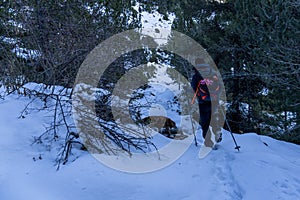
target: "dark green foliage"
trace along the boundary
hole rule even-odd
[[[151,6],[166,15],[174,12],[176,16],[173,27],[177,30],[190,36],[201,44],[212,56],[222,75],[226,88],[227,97],[230,104],[227,114],[228,119],[234,132],[248,132],[253,131],[263,134],[273,134],[274,137],[300,143],[299,136],[300,128],[299,123],[300,97],[300,67],[299,62],[300,48],[300,31],[299,11],[300,3],[296,0],[233,0],[221,1],[191,0],[183,1],[170,1],[162,2],[153,0]]]
[[[158,12],[163,14],[163,19],[168,19],[171,13],[175,15],[173,28],[191,37],[202,45],[211,55],[222,75],[225,84],[229,107],[227,116],[234,132],[248,132],[253,131],[262,134],[273,134],[277,138],[299,143],[300,124],[300,64],[299,60],[300,50],[299,40],[300,36],[300,5],[299,0],[226,0],[222,1],[206,0],[174,0],[166,1],[156,0],[150,1],[140,0],[138,11]],[[141,26],[141,16],[134,8],[136,1],[127,0],[119,1],[98,0],[68,1],[26,0],[22,1],[3,1],[0,7],[0,71],[1,83],[13,90],[30,81],[41,82],[50,85],[61,85],[72,87],[77,70],[89,51],[102,41],[111,36],[122,31]],[[149,61],[158,63],[166,62],[177,68],[184,76],[188,77],[188,64],[174,54],[166,59],[161,57],[153,51]],[[17,57],[13,50],[18,47],[39,51],[40,56],[27,58]],[[7,42],[3,38],[13,39],[14,42]]]
[[[10,19],[21,26],[10,28],[6,26],[9,30],[8,37],[18,40],[17,46],[29,50],[36,50],[40,56],[33,56],[25,59],[20,57],[20,62],[12,63],[6,68],[12,80],[21,75],[24,77],[23,83],[30,81],[39,82],[49,85],[60,85],[72,87],[78,69],[87,54],[97,45],[102,41],[113,35],[122,31],[137,27],[139,26],[139,19],[131,1],[127,0],[122,2],[122,4],[118,1],[77,1],[73,0],[69,1],[60,0],[56,1],[36,0],[29,0],[25,1],[18,1],[7,6],[4,10],[11,9],[13,18]],[[7,49],[4,55],[9,53],[9,49]],[[8,57],[7,62],[12,60]]]

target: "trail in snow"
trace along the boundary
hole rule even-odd
[[[214,196],[214,199],[232,200],[231,199],[239,200],[243,199],[244,192],[242,188],[240,186],[235,178],[234,172],[232,170],[231,165],[234,161],[235,160],[235,156],[227,152],[220,146],[218,150],[217,151],[219,152],[214,151],[210,157],[210,159],[211,165],[215,167],[213,171],[215,177],[217,188],[216,192],[216,196]]]

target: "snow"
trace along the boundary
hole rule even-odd
[[[227,131],[223,130],[223,140],[220,144],[219,149],[211,152],[203,159],[198,159],[199,146],[191,145],[183,155],[169,166],[150,173],[143,173],[137,174],[121,172],[104,165],[87,152],[80,151],[77,159],[64,165],[57,172],[55,167],[56,149],[51,150],[41,145],[33,144],[33,136],[39,136],[44,130],[44,124],[49,122],[50,110],[44,110],[37,112],[32,112],[23,118],[19,118],[21,112],[26,104],[32,100],[28,97],[20,97],[15,94],[11,94],[4,99],[0,99],[0,200],[7,200],[70,200],[93,200],[98,199],[113,200],[117,199],[128,200],[138,199],[147,200],[160,199],[164,200],[235,199],[243,199],[247,200],[258,199],[277,199],[292,200],[300,198],[300,146],[251,133],[240,135],[235,134],[236,139],[241,148],[240,152],[234,149],[234,144],[230,135]],[[42,103],[37,101],[30,106],[39,108]],[[201,145],[201,134],[196,134]]]
[[[16,47],[11,51],[16,54],[18,58],[19,57],[27,60],[30,59],[35,59],[41,56],[41,52],[37,50],[27,49],[28,48],[19,47],[17,44]]]
[[[28,49],[23,47],[20,47],[18,43],[20,43],[20,39],[13,38],[9,37],[0,36],[0,40],[8,44],[16,45],[15,46],[11,51],[16,54],[17,57],[22,58],[27,60],[32,59],[34,59],[41,56],[41,52],[37,50]]]
[[[20,116],[25,106],[33,100],[28,97],[20,97],[15,94],[11,94],[4,99],[0,98],[0,200],[97,200],[133,200],[137,199],[146,200],[197,200],[201,199],[216,200],[226,200],[279,199],[289,200],[300,199],[300,146],[251,133],[241,135],[233,134],[241,148],[239,152],[234,149],[234,144],[229,132],[223,129],[223,140],[216,151],[211,151],[204,159],[199,159],[198,155],[201,145],[190,145],[183,155],[169,165],[155,171],[147,173],[127,173],[112,168],[104,164],[86,151],[74,150],[75,158],[56,170],[55,162],[60,145],[59,141],[50,148],[41,144],[33,144],[33,138],[38,136],[45,131],[45,126],[51,123],[52,109],[45,109]],[[165,21],[159,13],[155,12],[151,14],[142,12],[144,34],[154,37],[156,42],[163,45],[169,35],[168,30],[171,26],[175,15],[169,14],[170,21]],[[153,81],[151,86],[158,85],[155,95],[164,98],[175,96],[177,85],[166,79],[164,66],[162,66],[157,74],[163,76],[162,78],[156,77],[157,82]],[[168,115],[179,125],[181,121],[175,117],[173,105],[158,103],[141,113],[145,115]],[[23,87],[48,94],[63,94],[63,88],[45,89],[42,84],[29,83]],[[13,51],[20,57],[27,59],[40,56],[39,51],[16,47]],[[43,108],[43,102],[33,101],[31,108]],[[103,96],[109,92],[91,88],[91,92],[100,92]],[[197,141],[202,144],[201,132],[197,132]],[[15,40],[8,38],[0,38],[5,41],[14,44]],[[165,144],[166,139],[155,141],[162,142],[158,146]],[[82,89],[90,86],[80,85]],[[64,132],[60,131],[61,137],[64,137]],[[4,90],[0,87],[0,94]],[[149,29],[154,31],[146,33]]]
[[[166,21],[163,16],[163,15],[158,12],[159,11],[154,11],[151,13],[144,11],[143,11],[139,14],[141,14],[142,22],[142,34],[147,35],[153,38],[156,43],[160,45],[164,45],[167,42],[171,32],[171,27],[173,22],[175,18],[175,14],[173,13],[168,13],[168,18]],[[140,4],[138,2],[133,8],[138,12],[139,12],[139,8]]]

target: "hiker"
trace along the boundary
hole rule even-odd
[[[195,61],[194,73],[192,78],[191,85],[195,93],[192,103],[194,103],[196,96],[199,104],[200,119],[199,123],[202,129],[202,135],[204,139],[204,145],[208,147],[213,147],[214,143],[211,139],[211,134],[215,135],[215,141],[220,143],[222,139],[221,128],[216,122],[210,128],[210,124],[212,117],[216,121],[218,121],[219,117],[217,108],[212,108],[212,101],[216,101],[218,105],[220,89],[221,90],[218,76],[214,73],[212,68],[209,64],[205,63],[203,59],[197,58]],[[208,89],[208,85],[210,86],[210,90]]]

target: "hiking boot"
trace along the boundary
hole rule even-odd
[[[221,131],[217,131],[215,137],[217,143],[220,143],[222,140],[222,132]]]

